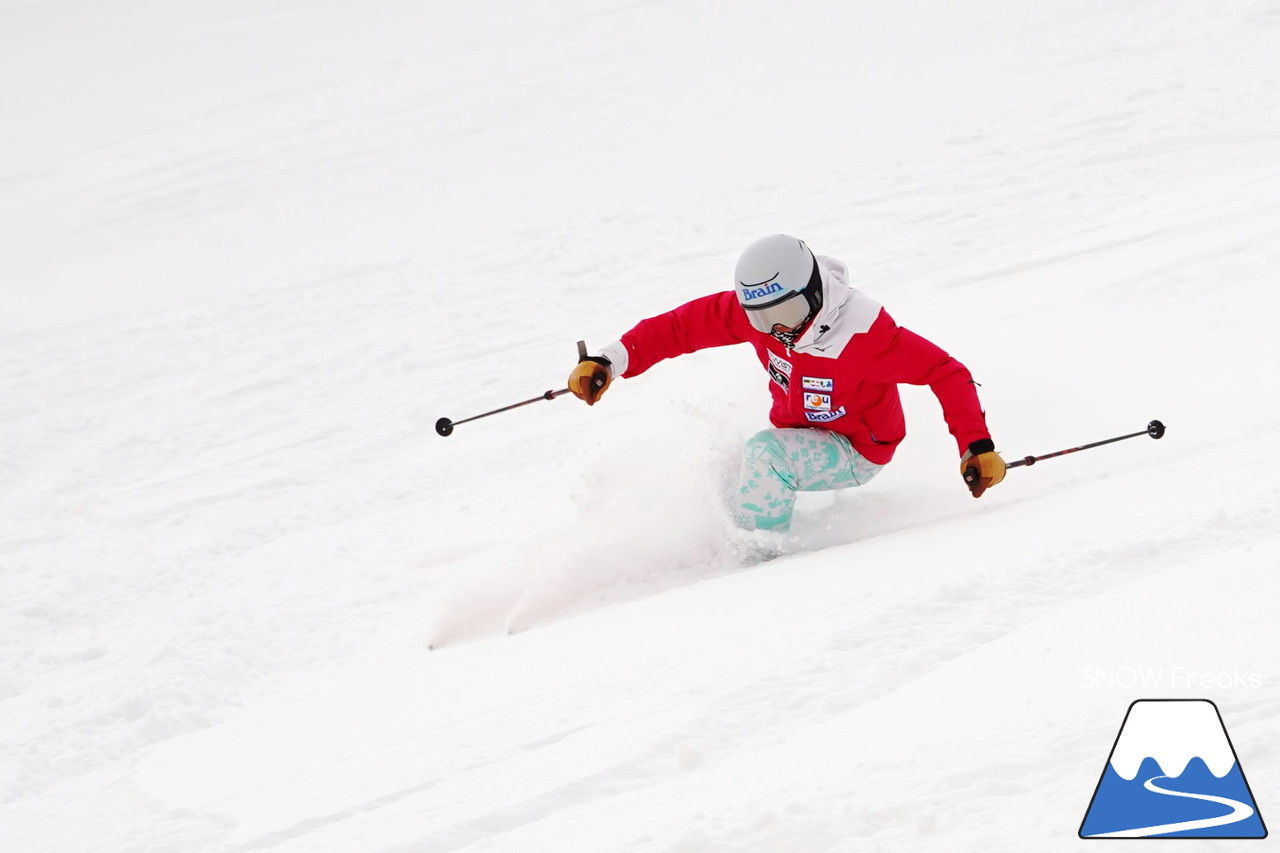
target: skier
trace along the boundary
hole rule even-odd
[[[1004,478],[1005,465],[990,436],[970,372],[939,347],[895,323],[879,303],[849,285],[847,266],[837,259],[814,254],[802,240],[781,233],[759,239],[745,249],[736,266],[734,290],[706,295],[668,312],[642,321],[616,341],[580,361],[569,377],[569,389],[589,405],[595,405],[615,376],[637,377],[659,361],[706,348],[749,342],[768,374],[773,403],[769,418],[774,428],[756,433],[746,444],[740,477],[729,507],[736,526],[749,531],[787,531],[791,521],[797,491],[831,490],[864,485],[881,472],[906,434],[897,384],[930,385],[962,455],[960,470],[977,469],[966,481],[975,499]]]

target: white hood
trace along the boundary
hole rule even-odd
[[[818,357],[837,358],[854,335],[868,331],[879,315],[882,305],[848,284],[848,267],[840,260],[826,256],[815,255],[822,279],[823,293],[823,304],[816,317],[791,349],[798,352]]]

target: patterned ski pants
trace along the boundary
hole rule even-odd
[[[834,432],[818,428],[764,429],[746,443],[741,474],[731,510],[736,524],[741,528],[783,531],[789,529],[797,491],[821,491],[865,485],[884,467],[867,460],[854,450],[846,438]]]

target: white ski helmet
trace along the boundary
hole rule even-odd
[[[772,335],[790,346],[822,306],[822,287],[821,276],[815,256],[803,241],[789,235],[777,234],[759,239],[749,245],[739,258],[735,272],[735,289],[738,300],[754,328]],[[784,326],[788,332],[774,332],[774,325]]]

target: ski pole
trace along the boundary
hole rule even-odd
[[[570,393],[571,389],[567,387],[559,390],[549,390],[537,397],[487,412],[456,421],[446,417],[439,418],[435,425],[436,432],[443,437],[449,436],[457,425],[511,410],[544,400],[551,400],[564,394]],[[586,346],[584,341],[577,342],[579,360],[586,359]],[[597,379],[597,385],[601,384]]]
[[[1006,469],[1033,465],[1041,461],[1104,445],[1143,435],[1148,435],[1154,439],[1162,439],[1166,429],[1164,424],[1158,420],[1152,420],[1145,430],[1083,445],[1039,456],[1028,456],[1022,459],[1006,463]],[[979,479],[980,475],[977,466],[966,468],[964,477],[966,484],[973,485]]]

